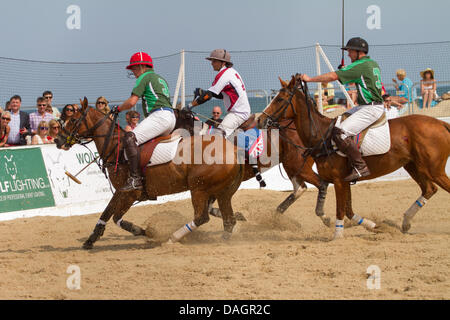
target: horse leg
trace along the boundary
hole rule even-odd
[[[328,227],[330,227],[331,223],[330,218],[325,215],[324,208],[328,185],[329,185],[328,182],[327,182],[321,180],[321,182],[318,188],[319,190],[317,197],[315,212],[318,217],[321,218],[322,222]]]
[[[219,208],[215,208],[214,209],[213,204],[216,199],[216,198],[212,196],[209,200],[208,203],[208,212],[209,214],[218,218],[222,218],[222,216]]]
[[[292,193],[277,207],[277,212],[281,214],[285,212],[307,189],[306,185],[302,179],[298,177],[293,177],[295,178],[290,179],[293,185],[294,189]]]
[[[122,219],[123,215],[127,212],[134,202],[136,200],[132,197],[127,196],[127,197],[124,196],[121,201],[120,206],[118,206],[117,210],[113,217],[113,221],[117,224],[116,225],[125,230],[131,233],[136,236],[140,236],[145,235],[145,230],[138,226],[128,221]]]
[[[211,196],[203,191],[191,191],[191,199],[194,209],[194,220],[186,224],[182,227],[173,233],[167,243],[172,244],[181,240],[185,236],[189,233],[193,231],[203,224],[209,221],[208,205],[211,198]]]
[[[219,207],[222,213],[224,230],[223,237],[224,240],[227,240],[231,238],[232,232],[234,227],[236,223],[236,219],[233,213],[233,211],[231,203],[231,199],[232,195],[228,195],[226,194],[219,197],[218,196],[218,201]]]
[[[411,162],[404,166],[405,169],[411,176],[419,185],[421,189],[422,193],[421,195],[411,206],[404,214],[402,225],[402,231],[406,232],[410,229],[411,225],[411,221],[415,215],[437,191],[437,188],[427,176],[419,171],[414,163]],[[449,186],[450,188],[450,182],[448,182]],[[440,179],[439,182],[443,182]]]
[[[83,243],[83,248],[88,250],[93,248],[93,244],[103,235],[106,227],[106,224],[114,213],[117,208],[121,202],[121,192],[115,192],[101,216],[96,225],[92,233],[87,240]]]
[[[352,208],[351,193],[351,189],[350,187],[349,194],[349,195],[347,199],[346,210],[346,214],[347,218],[354,221],[359,225],[363,226],[365,228],[370,231],[374,231],[376,224],[372,221],[366,218],[364,218],[354,213]]]
[[[336,198],[336,214],[335,231],[333,241],[344,237],[344,219],[346,212],[346,206],[348,202],[347,200],[349,196],[350,188],[350,184],[345,182],[335,181],[334,183]]]

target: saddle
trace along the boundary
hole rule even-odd
[[[171,134],[166,136],[155,137],[157,138],[152,139],[145,143],[139,146],[140,154],[140,165],[142,172],[144,172],[146,167],[148,164],[150,160],[157,145],[161,143],[168,143],[180,138],[180,135],[171,133],[173,134]]]
[[[237,128],[240,129],[244,131],[251,129],[255,127],[257,123],[255,114],[251,114],[248,120],[246,121]]]
[[[380,118],[365,129],[358,134],[352,137],[359,150],[365,137],[369,129],[372,129],[380,127],[384,125],[387,121],[386,113],[383,113],[383,114]],[[343,114],[341,116],[341,123],[352,115],[352,113],[347,112]]]

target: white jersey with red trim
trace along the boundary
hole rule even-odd
[[[219,72],[216,77],[212,85],[208,90],[213,93],[218,95],[222,93],[223,97],[224,104],[228,112],[232,112],[241,114],[248,117],[251,112],[250,106],[244,83],[241,77],[237,71],[233,68],[223,67]]]

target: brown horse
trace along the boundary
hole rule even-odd
[[[307,190],[306,181],[319,189],[316,205],[315,213],[322,220],[325,225],[330,226],[330,218],[325,216],[324,207],[328,184],[319,177],[312,169],[314,161],[310,156],[304,156],[305,148],[296,131],[295,125],[293,120],[287,120],[280,123],[277,128],[268,128],[267,133],[266,153],[270,159],[272,152],[278,153],[279,161],[283,166],[289,179],[293,185],[293,191],[277,208],[277,212],[283,213]],[[177,127],[187,129],[193,136],[195,124],[193,112],[183,109],[177,111]],[[256,177],[252,166],[247,164],[245,170],[243,181]],[[264,163],[258,161],[258,168],[270,168],[278,163]],[[215,216],[220,217],[220,209],[209,207],[210,214]],[[278,135],[272,134],[278,128]]]
[[[145,230],[127,221],[121,219],[135,201],[153,200],[158,196],[172,194],[190,190],[192,203],[194,208],[194,220],[175,232],[170,238],[169,243],[180,240],[183,236],[209,221],[208,209],[211,199],[217,199],[223,218],[224,232],[223,237],[228,240],[236,223],[231,204],[231,199],[241,183],[244,171],[244,165],[238,164],[236,148],[223,138],[223,146],[229,153],[223,152],[222,164],[205,164],[202,157],[202,163],[194,164],[195,151],[204,151],[213,141],[205,141],[199,137],[185,137],[178,146],[177,155],[186,150],[189,155],[184,163],[177,164],[173,161],[145,168],[145,187],[143,191],[136,191],[127,193],[119,191],[120,187],[125,184],[128,174],[128,165],[124,162],[116,163],[117,153],[122,154],[123,146],[119,144],[120,151],[117,151],[118,141],[118,135],[122,140],[125,132],[115,126],[110,114],[104,115],[95,109],[88,106],[88,102],[86,98],[81,102],[82,108],[66,125],[63,131],[56,140],[57,147],[67,150],[74,144],[85,139],[93,139],[104,165],[108,172],[110,180],[116,191],[100,218],[92,233],[83,245],[84,249],[91,249],[94,243],[103,235],[107,221],[112,217],[115,223],[120,227],[136,236],[145,235]],[[232,153],[231,158],[234,160],[230,163],[230,149]]]
[[[405,232],[410,229],[412,218],[417,212],[437,191],[436,184],[450,193],[450,181],[445,172],[446,163],[450,153],[450,124],[431,117],[419,115],[411,115],[389,120],[391,147],[386,154],[363,157],[372,173],[363,180],[372,179],[389,173],[403,167],[420,186],[422,194],[405,213],[401,229]],[[330,133],[336,120],[325,117],[317,111],[307,93],[307,89],[297,74],[288,84],[280,79],[282,87],[277,95],[264,111],[257,121],[260,128],[275,123],[282,119],[294,119],[297,131],[301,139],[309,149],[309,153],[314,157],[321,178],[334,184],[336,196],[336,218],[342,222],[345,216],[361,224],[369,230],[375,231],[376,225],[370,220],[362,218],[352,212],[350,183],[342,181],[350,171],[347,159],[332,151]],[[343,224],[337,222],[334,239],[343,237]]]

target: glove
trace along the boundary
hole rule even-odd
[[[110,112],[112,113],[110,114],[118,114],[120,113],[120,109],[118,105],[114,106],[113,105]]]
[[[196,88],[194,91],[194,100],[198,97],[202,95],[203,95],[204,92],[203,89],[199,88]]]

